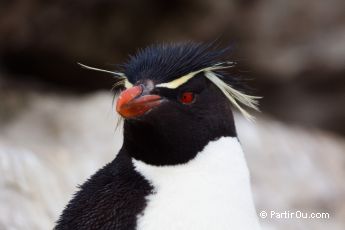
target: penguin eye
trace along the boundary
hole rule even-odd
[[[185,104],[189,104],[193,102],[194,102],[194,100],[195,96],[193,92],[186,92],[182,93],[182,94],[179,99],[181,103]]]

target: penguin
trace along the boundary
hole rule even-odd
[[[235,62],[227,60],[229,48],[217,48],[212,44],[190,43],[156,44],[141,50],[122,65],[123,72],[114,72],[81,65],[86,68],[110,73],[118,78],[115,89],[119,94],[116,100],[116,111],[123,119],[123,143],[114,160],[99,170],[81,186],[67,205],[56,223],[55,230],[69,230],[73,229],[88,230],[96,229],[131,230],[227,230],[235,229],[256,230],[260,228],[252,196],[249,172],[237,134],[232,110],[237,109],[249,120],[254,119],[245,108],[258,109],[258,97],[249,95],[243,92],[241,82],[228,70],[234,67]]]

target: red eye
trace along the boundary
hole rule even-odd
[[[194,93],[190,92],[185,92],[181,95],[180,100],[183,104],[188,104],[193,102],[194,100]]]

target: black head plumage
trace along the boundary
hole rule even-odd
[[[122,65],[122,72],[114,72],[81,65],[86,68],[104,72],[112,73],[115,77],[116,81],[113,88],[116,94],[126,88],[132,87],[133,85],[150,80],[154,85],[159,86],[162,84],[166,84],[178,79],[182,80],[182,85],[190,79],[195,76],[204,76],[220,89],[231,104],[235,107],[247,118],[251,120],[254,119],[248,112],[241,107],[241,104],[258,111],[258,97],[248,95],[242,92],[246,87],[241,79],[237,75],[234,61],[228,61],[232,47],[223,48],[219,49],[215,43],[195,43],[189,42],[187,43],[155,44],[138,51],[136,55],[130,57],[128,61]],[[182,86],[174,84],[173,89]],[[180,79],[188,75],[192,75],[184,79]],[[163,87],[172,87],[166,85]]]
[[[130,57],[129,61],[123,65],[124,69],[124,73],[129,81],[133,84],[140,80],[145,79],[153,80],[157,84],[171,81],[192,72],[212,66],[223,61],[231,48],[220,49],[216,49],[214,43],[196,43],[188,42],[190,43],[162,44],[152,45],[139,51],[136,55]]]

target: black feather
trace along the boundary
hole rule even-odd
[[[171,81],[187,74],[191,72],[215,65],[220,62],[224,61],[231,48],[218,49],[214,43],[193,43],[188,43],[164,44],[153,45],[139,51],[135,56],[131,56],[129,61],[124,66],[125,71],[124,72],[129,81],[133,84],[141,80],[147,79],[151,79],[157,84]]]
[[[100,230],[105,230],[109,229],[116,230],[134,230],[136,227],[136,218],[144,209],[146,205],[145,196],[149,195],[153,189],[149,183],[139,174],[135,171],[131,160],[125,150],[121,150],[115,159],[102,168],[81,186],[80,189],[69,203],[57,222],[54,230],[91,230],[95,229]]]

